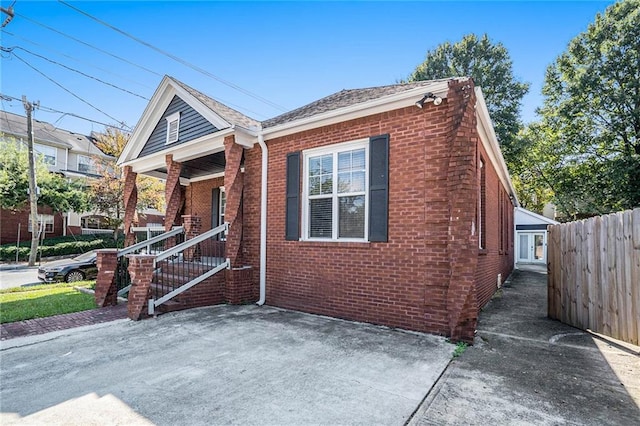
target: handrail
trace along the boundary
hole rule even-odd
[[[182,226],[178,226],[173,228],[172,230],[156,236],[144,241],[142,241],[126,248],[118,252],[117,257],[120,257],[138,250],[150,245],[171,237],[180,234],[185,230]]]
[[[160,253],[154,260],[154,264],[179,253],[190,247],[199,243],[222,232],[228,232],[228,223],[225,222],[224,224],[210,230],[200,235],[188,240],[169,249]]]

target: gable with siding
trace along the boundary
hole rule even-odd
[[[171,146],[176,146],[219,131],[216,127],[178,96],[174,96],[146,142],[144,147],[138,156],[138,158],[150,155],[161,151]],[[166,143],[167,122],[166,117],[180,111],[180,118],[178,140],[168,145]]]

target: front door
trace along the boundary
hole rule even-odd
[[[546,263],[546,235],[542,232],[520,232],[518,235],[518,262],[529,263]]]

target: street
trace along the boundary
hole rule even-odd
[[[4,269],[0,270],[0,289],[4,289],[26,285],[40,283],[37,277],[37,267],[27,268],[22,267],[17,269]]]

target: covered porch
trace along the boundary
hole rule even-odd
[[[243,219],[242,204],[244,184],[243,173],[243,152],[246,147],[237,143],[235,134],[230,134],[222,138],[214,137],[200,143],[207,148],[201,150],[200,156],[186,154],[180,146],[141,161],[134,161],[124,166],[125,194],[125,250],[105,250],[98,254],[99,275],[96,286],[96,300],[99,306],[115,305],[119,294],[128,294],[128,315],[135,320],[162,312],[226,303],[237,304],[257,301],[257,291],[253,277],[253,268],[245,263],[242,253],[242,237]],[[164,179],[166,203],[164,233],[146,241],[136,242],[134,220],[138,198],[137,178],[140,174]],[[158,162],[162,155],[164,163]]]

